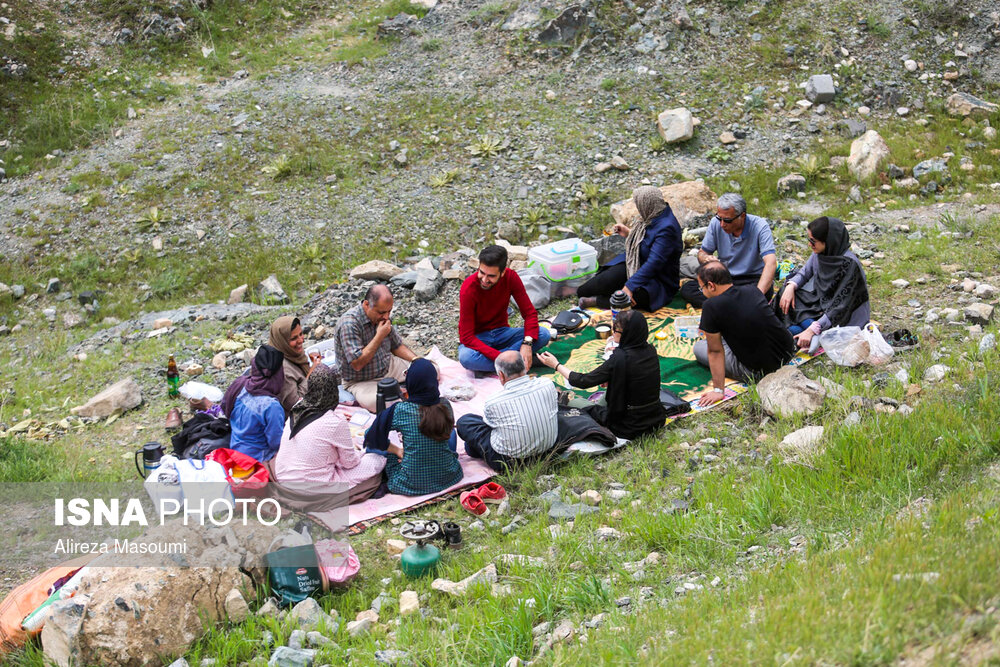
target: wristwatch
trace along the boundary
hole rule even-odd
[[[522,342],[522,345],[526,345],[531,346],[533,345],[534,339],[530,336],[525,336]]]

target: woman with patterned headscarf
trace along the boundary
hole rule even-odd
[[[605,309],[610,307],[610,296],[620,288],[630,297],[633,305],[641,310],[654,311],[668,304],[679,289],[679,262],[683,247],[681,228],[658,187],[642,185],[632,193],[639,215],[638,220],[630,227],[622,223],[615,223],[614,232],[626,238],[626,247],[624,252],[599,269],[597,274],[578,288],[577,293],[580,298],[580,308],[597,307]]]
[[[347,419],[335,413],[339,400],[339,375],[324,363],[318,363],[310,375],[307,389],[302,399],[294,405],[281,439],[281,444],[275,459],[275,477],[280,484],[316,484],[318,489],[331,484],[345,484],[350,488],[352,501],[358,500],[355,490],[362,487],[374,492],[379,485],[386,458],[376,454],[365,454],[354,446]]]
[[[311,369],[309,357],[304,352],[304,336],[299,318],[292,316],[284,316],[276,319],[270,328],[268,344],[280,351],[284,356],[284,385],[278,397],[287,417],[293,406],[305,394]]]

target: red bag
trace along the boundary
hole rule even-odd
[[[207,454],[204,459],[220,463],[226,472],[226,476],[235,498],[256,498],[263,497],[266,493],[266,488],[269,483],[269,472],[263,464],[250,456],[235,450],[226,448],[221,448]]]

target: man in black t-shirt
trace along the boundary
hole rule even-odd
[[[694,344],[694,352],[697,362],[711,369],[713,389],[703,394],[699,400],[699,405],[710,405],[724,398],[725,377],[730,377],[743,381],[754,381],[776,370],[789,361],[795,353],[795,343],[790,333],[781,323],[761,292],[752,285],[734,285],[728,269],[719,262],[709,262],[699,267],[696,278],[700,288],[706,299],[702,309],[700,327],[707,338]]]

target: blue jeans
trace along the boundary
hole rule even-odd
[[[793,336],[803,332],[805,330],[810,327],[814,320],[808,318],[799,323],[789,326],[788,329]]]
[[[523,328],[500,327],[475,334],[481,342],[502,352],[508,350],[519,350],[525,336]],[[495,372],[494,362],[479,352],[460,344],[458,352],[458,358],[461,365],[468,370],[483,372]],[[536,353],[542,348],[546,346],[550,339],[550,335],[547,329],[540,327],[538,339],[532,344],[532,350]]]

